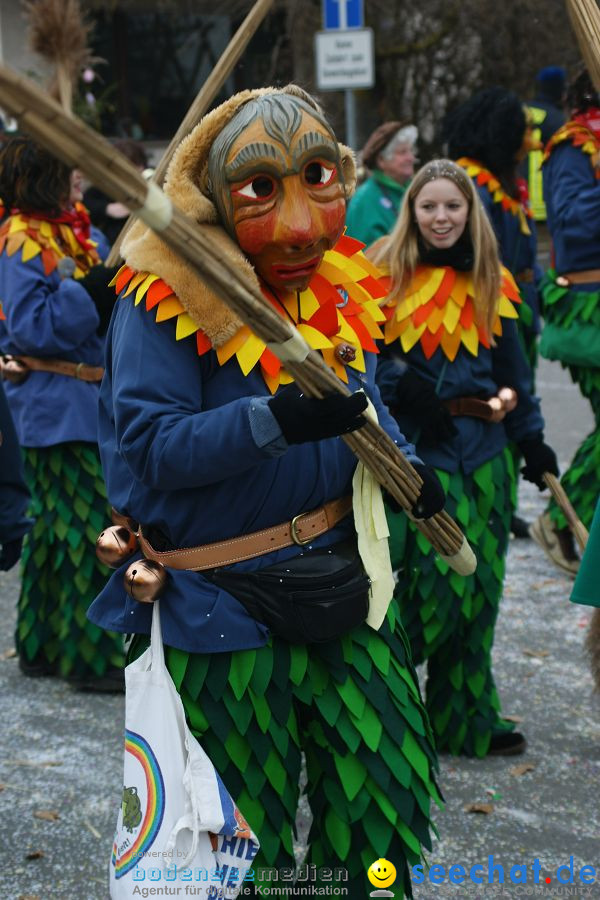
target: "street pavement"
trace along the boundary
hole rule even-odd
[[[495,675],[504,712],[517,717],[529,743],[525,756],[479,760],[441,757],[439,781],[447,803],[434,816],[439,835],[428,858],[431,865],[443,866],[444,883],[415,885],[416,900],[542,896],[600,897],[600,814],[597,797],[600,771],[600,701],[593,691],[583,645],[590,609],[569,604],[571,581],[549,565],[541,551],[531,540],[512,540],[508,557],[508,572],[494,646]],[[18,591],[18,573],[0,573],[0,694],[2,701],[0,750],[0,900],[106,900],[109,855],[122,786],[123,696],[80,694],[59,680],[23,678],[13,655],[14,606]],[[591,412],[558,364],[542,363],[537,382],[547,420],[546,438],[555,447],[563,468],[592,424]],[[525,483],[520,488],[520,513],[530,521],[544,509],[545,497]],[[572,856],[575,885],[558,885],[556,867],[569,863]],[[487,884],[489,856],[503,867],[504,884]],[[598,874],[593,885],[585,886],[578,875],[583,865],[593,866]],[[462,884],[449,883],[449,867],[460,864],[467,876]],[[527,883],[511,884],[509,872],[514,865],[528,868],[512,872],[515,879],[527,874]],[[478,886],[467,875],[477,863],[485,868],[473,872],[484,881]],[[539,886],[533,885],[533,863],[539,859]],[[305,834],[306,816],[302,817],[300,832]],[[430,870],[439,881],[442,870]],[[467,811],[474,805],[486,811]]]

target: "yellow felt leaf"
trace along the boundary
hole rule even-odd
[[[426,328],[426,323],[424,323],[415,329],[411,322],[401,336],[401,342],[403,350],[406,352],[412,348],[420,338]]]
[[[41,246],[36,242],[28,238],[23,244],[22,259],[23,262],[26,262],[38,255],[41,251]]]
[[[336,267],[338,273],[336,277],[331,279],[333,284],[343,283],[347,280],[358,281],[365,277],[365,271],[353,258],[349,258],[335,250],[331,250],[325,254],[324,261],[327,265],[331,265]],[[328,277],[321,267],[318,272]]]
[[[50,223],[46,221],[41,221],[39,230],[41,235],[46,238],[52,237],[52,227]]]
[[[149,288],[155,281],[159,280],[159,275],[150,274],[142,281],[137,290],[134,303],[137,305],[139,304],[147,292]]]
[[[468,280],[464,273],[458,273],[452,291],[452,299],[460,308],[464,307],[468,293]]]
[[[238,350],[248,338],[251,333],[248,326],[242,326],[227,342],[217,349],[217,355],[220,365],[224,365]]]
[[[509,299],[503,295],[502,295],[500,299],[498,310],[499,315],[507,318],[518,319],[518,313]]]
[[[236,355],[241,369],[244,375],[247,375],[257,363],[265,349],[265,342],[252,333],[249,338],[237,352]]]
[[[444,311],[443,322],[446,332],[453,333],[459,321],[461,313],[461,308],[450,298]]]
[[[28,224],[26,220],[24,220],[19,216],[11,217],[8,233],[11,234],[27,230]]]
[[[300,294],[300,299],[299,301],[301,313],[301,317],[306,320],[310,319],[315,312],[319,309],[320,305],[312,290],[308,288]]]
[[[414,292],[415,299],[418,300],[419,305],[425,305],[436,293],[440,286],[446,271],[444,268],[436,268],[431,270],[431,274],[428,280],[419,290]],[[407,294],[407,296],[411,296],[411,294]]]
[[[378,301],[370,300],[363,304],[364,308],[375,321],[376,322],[384,322],[386,317],[379,304]]]
[[[348,282],[345,288],[350,298],[360,305],[365,305],[369,302],[373,300],[366,290],[356,283]]]
[[[445,309],[436,306],[432,313],[428,316],[427,323],[427,327],[430,332],[433,333],[437,332],[444,318]]]
[[[475,356],[477,355],[479,343],[479,338],[476,326],[473,323],[470,328],[467,330],[463,328],[462,335],[462,341],[466,348]]]
[[[199,326],[197,324],[186,312],[177,317],[176,332],[176,340],[180,340],[198,331]]]
[[[374,321],[370,315],[361,315],[358,317],[371,337],[377,340],[383,338],[383,332],[378,323]],[[383,317],[381,321],[385,321],[385,317]]]
[[[179,301],[176,297],[169,297],[159,303],[157,307],[156,322],[160,322],[165,321],[185,311],[184,309]]]
[[[148,274],[147,272],[137,272],[133,277],[129,283],[127,288],[122,297],[127,297],[131,293],[145,280]]]
[[[323,334],[312,326],[305,324],[299,324],[297,328],[312,349],[318,350],[332,346],[332,342]]]
[[[382,269],[378,267],[369,259],[365,255],[363,251],[359,251],[353,258],[357,265],[364,269],[365,273],[377,279],[381,278],[384,273]]]

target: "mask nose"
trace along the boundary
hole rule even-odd
[[[294,249],[301,249],[306,248],[317,242],[319,238],[317,222],[314,215],[312,205],[300,181],[299,176],[287,176],[283,182],[283,194],[278,212],[276,239]]]

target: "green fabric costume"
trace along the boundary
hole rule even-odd
[[[589,530],[591,526],[600,486],[600,291],[584,291],[556,285],[556,271],[550,270],[545,277],[542,287],[545,309],[545,327],[542,335],[541,354],[546,358],[560,361],[591,406],[596,427],[584,440],[577,450],[568,468],[561,478],[561,482],[579,517]],[[560,529],[567,527],[566,519],[553,499],[549,506],[550,515]]]
[[[89,604],[106,581],[108,571],[95,557],[95,539],[110,517],[97,447],[80,441],[43,448],[24,449],[25,477],[33,499],[31,513],[36,523],[24,542],[22,557],[22,583],[17,612],[16,643],[18,652],[27,662],[46,667],[64,677],[78,679],[100,676],[113,667],[122,667],[124,660],[122,635],[106,632],[91,623],[86,615]]]
[[[378,239],[390,233],[396,223],[402,200],[408,185],[402,185],[378,170],[374,170],[369,178],[359,187],[349,203],[346,219],[346,233],[369,246]]]
[[[388,511],[391,538],[390,545],[394,550],[393,567],[399,570],[395,593],[411,644],[415,665],[428,660],[426,703],[439,750],[483,757],[487,753],[492,734],[514,728],[499,716],[500,708],[491,668],[491,655],[494,631],[502,589],[515,482],[512,454],[507,449],[468,475],[459,471],[452,475],[436,468],[437,473],[447,493],[446,510],[458,522],[477,556],[477,571],[467,578],[451,572],[422,535],[404,516]]]
[[[381,630],[376,632],[364,624],[337,641],[310,645],[292,645],[273,637],[263,648],[202,656],[166,647],[166,662],[183,702],[191,729],[209,755],[240,810],[260,836],[261,849],[252,867],[256,873],[265,867],[294,867],[293,836],[298,797],[302,747],[306,756],[312,824],[306,863],[329,868],[342,867],[348,871],[348,880],[338,884],[348,888],[348,897],[363,900],[371,888],[365,873],[373,861],[385,856],[397,869],[396,896],[412,897],[410,867],[420,862],[420,844],[431,850],[429,831],[430,799],[441,800],[434,779],[436,761],[433,740],[396,606],[393,602]],[[137,635],[131,647],[131,657],[137,657],[149,643],[147,638]]]
[[[600,588],[598,574],[600,555],[600,503],[598,503],[595,512],[590,530],[588,542],[582,558],[580,567],[576,577],[570,599],[574,603],[600,608]]]

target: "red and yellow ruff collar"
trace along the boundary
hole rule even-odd
[[[476,324],[472,273],[458,271],[448,267],[418,266],[403,298],[399,301],[383,307],[387,321],[385,327],[385,343],[390,344],[399,338],[403,351],[409,352],[419,341],[424,354],[429,360],[439,346],[450,361],[454,360],[461,344],[475,357],[478,353],[480,344],[489,349],[490,342],[485,329]],[[501,317],[519,318],[513,304],[521,302],[519,291],[510,272],[502,266],[502,280],[498,314],[493,329],[493,335],[502,335]]]
[[[101,262],[96,247],[96,243],[91,240],[81,241],[71,224],[65,221],[56,220],[15,212],[0,225],[0,253],[6,250],[7,255],[11,256],[21,249],[21,260],[26,262],[40,255],[45,275],[50,275],[57,267],[59,260],[65,257],[71,257],[76,264],[73,278],[82,278],[94,266]]]
[[[581,122],[571,120],[563,125],[549,140],[545,149],[542,165],[548,160],[555,147],[565,141],[569,141],[583,152],[590,156],[590,161],[595,170],[595,177],[600,179],[600,141],[593,131]]]
[[[386,321],[378,302],[386,296],[387,291],[381,279],[381,272],[360,252],[365,244],[344,235],[332,250],[328,251],[306,290],[297,295],[293,292],[276,298],[266,286],[262,286],[264,296],[282,316],[291,319],[311,348],[319,351],[327,365],[346,383],[348,379],[345,365],[338,360],[335,351],[338,344],[351,344],[356,352],[356,359],[347,365],[361,372],[366,372],[363,351],[378,352],[375,341],[384,335],[378,323]],[[147,312],[156,307],[156,322],[163,322],[176,317],[176,341],[195,334],[198,354],[202,355],[213,349],[208,337],[188,314],[170,287],[156,275],[146,272],[137,272],[124,264],[112,281],[118,294],[132,297],[137,306],[144,298]],[[280,385],[292,382],[293,378],[263,341],[244,325],[220,347],[214,347],[220,366],[235,356],[244,375],[248,375],[258,363],[265,382],[273,394]]]
[[[464,169],[470,177],[475,179],[477,184],[481,186],[486,186],[492,197],[494,203],[499,203],[504,210],[519,218],[521,231],[523,234],[530,235],[531,231],[527,222],[527,218],[532,218],[532,211],[518,199],[511,197],[502,187],[499,180],[486,168],[476,160],[466,157],[462,157],[455,162]]]

